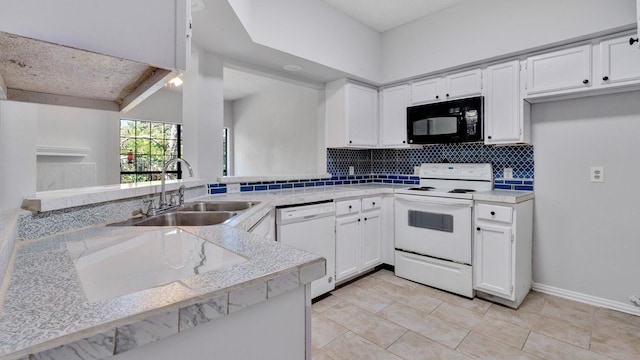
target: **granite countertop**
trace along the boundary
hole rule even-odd
[[[316,255],[264,239],[247,231],[277,206],[290,205],[363,196],[392,195],[395,189],[408,187],[404,185],[370,183],[366,184],[207,195],[189,201],[216,200],[243,200],[260,201],[257,205],[239,214],[223,225],[200,227],[180,227],[186,232],[247,258],[246,262],[217,269],[152,288],[104,300],[89,301],[84,292],[73,262],[70,249],[84,246],[88,249],[123,238],[129,238],[166,228],[152,227],[96,226],[17,244],[0,296],[0,359],[19,359],[64,345],[79,344],[72,352],[89,349],[94,352],[102,351],[97,344],[102,344],[113,350],[117,335],[117,345],[126,344],[131,348],[162,338],[136,339],[134,327],[138,324],[148,325],[157,322],[163,329],[172,328],[164,337],[192,327],[199,321],[187,321],[193,313],[203,314],[202,306],[207,306],[214,314],[198,322],[214,319],[310,282],[325,275],[324,259]],[[495,190],[474,195],[475,200],[515,203],[533,198],[533,192]],[[134,338],[120,338],[131,333]],[[89,358],[106,358],[97,355]]]
[[[306,203],[350,197],[393,193],[393,186],[377,184],[358,185],[214,195],[210,195],[190,200],[244,200],[261,201],[258,205],[240,214],[224,225],[200,227],[180,227],[182,230],[247,258],[245,262],[171,282],[167,284],[104,300],[89,301],[84,292],[70,252],[70,248],[85,247],[89,249],[166,228],[154,227],[96,226],[39,239],[17,243],[0,297],[0,359],[19,359],[64,345],[76,344],[72,351],[103,352],[90,358],[104,358],[104,350],[99,347],[113,348],[117,334],[117,345],[126,344],[132,348],[158,339],[120,338],[128,333],[135,334],[134,330],[122,331],[127,327],[158,322],[158,326],[176,328],[162,336],[167,336],[195,325],[182,323],[183,312],[198,312],[201,306],[212,301],[216,304],[216,318],[256,303],[256,296],[262,300],[305,284],[323,276],[325,271],[324,259],[316,255],[261,238],[246,231],[277,206]]]
[[[502,203],[515,204],[529,200],[534,199],[534,191],[504,190],[495,189],[490,191],[474,193],[472,198],[477,201],[502,202]]]

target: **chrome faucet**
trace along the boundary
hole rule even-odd
[[[166,172],[169,167],[170,166],[175,163],[180,162],[184,163],[187,167],[189,171],[190,176],[192,177],[194,176],[192,168],[190,164],[185,160],[181,158],[176,157],[176,158],[171,159],[165,163],[162,170],[161,179],[161,191],[159,209],[167,208],[169,204],[168,204],[166,200],[165,183],[165,178]]]

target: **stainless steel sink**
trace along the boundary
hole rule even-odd
[[[138,222],[134,222],[130,225],[139,226],[204,226],[222,224],[237,214],[231,211],[179,211],[177,212],[170,212],[147,218]]]
[[[186,203],[178,209],[178,212],[192,211],[197,212],[220,211],[240,211],[248,209],[260,203],[259,202],[243,201],[202,201],[196,202]]]

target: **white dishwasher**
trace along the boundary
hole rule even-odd
[[[277,231],[277,241],[324,257],[326,261],[326,276],[311,283],[311,297],[314,298],[335,289],[335,202],[326,202],[290,207],[278,208],[276,217]]]

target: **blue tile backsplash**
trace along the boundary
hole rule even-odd
[[[438,163],[442,162],[461,163],[492,163],[496,189],[519,190],[533,190],[534,169],[533,146],[529,145],[511,146],[487,146],[481,143],[463,143],[459,144],[437,144],[415,149],[327,149],[327,173],[333,174],[331,178],[319,179],[305,179],[286,181],[276,181],[248,183],[241,183],[240,192],[340,185],[367,183],[381,183],[414,185],[419,183],[419,178],[413,175],[415,167],[423,163]],[[209,184],[209,193],[214,194],[227,192],[226,184]],[[513,179],[503,180],[503,168],[513,168]],[[354,175],[348,175],[350,166],[354,166]]]
[[[489,146],[479,143],[462,143],[460,144],[444,144],[430,145],[420,149],[382,149],[362,150],[340,149],[327,149],[327,172],[336,175],[348,174],[348,166],[354,166],[356,174],[361,173],[388,174],[413,174],[415,166],[425,163],[451,162],[456,163],[492,163],[494,171],[494,179],[502,179],[504,168],[513,168],[513,179],[534,179],[534,169],[533,146],[503,146],[497,147]]]

